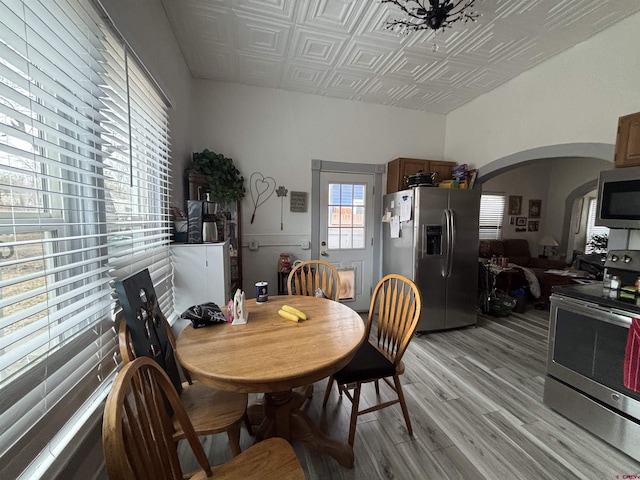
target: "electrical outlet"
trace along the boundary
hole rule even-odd
[[[254,240],[250,240],[248,246],[249,250],[252,251],[258,250],[258,242]]]
[[[303,240],[301,243],[301,249],[306,250],[310,249],[310,242],[306,240]]]

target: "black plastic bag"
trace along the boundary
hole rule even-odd
[[[504,292],[499,290],[495,290],[490,293],[488,301],[489,305],[489,314],[493,316],[500,317],[509,316],[510,313],[516,305],[517,301],[516,299],[511,297]]]
[[[218,306],[218,305],[212,302],[191,306],[181,314],[181,318],[190,320],[194,328],[198,328],[227,322],[227,319]]]

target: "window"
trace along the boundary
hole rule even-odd
[[[504,213],[506,200],[504,194],[500,193],[483,193],[481,196],[479,224],[479,240],[497,239],[501,239]]]
[[[366,184],[329,183],[328,201],[328,249],[336,250],[365,249],[365,232]]]
[[[589,198],[587,225],[586,226],[586,243],[585,252],[586,254],[595,253],[606,253],[606,248],[602,242],[589,243],[594,239],[594,236],[599,237],[594,240],[608,238],[610,228],[602,226],[596,226],[595,222],[597,214],[597,198]]]
[[[0,478],[37,478],[36,466],[50,464],[63,443],[60,439],[73,433],[79,418],[102,400],[116,367],[116,344],[113,326],[114,298],[112,282],[148,266],[164,312],[171,313],[171,268],[168,249],[169,239],[168,129],[165,102],[124,45],[106,25],[90,0],[0,0]]]

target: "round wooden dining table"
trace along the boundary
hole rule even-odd
[[[347,306],[329,299],[303,296],[270,296],[267,302],[258,303],[253,299],[247,299],[248,322],[239,326],[226,323],[195,329],[190,325],[178,336],[176,352],[180,363],[197,381],[214,388],[241,393],[264,393],[264,399],[248,408],[251,423],[259,424],[258,439],[276,436],[292,441],[300,441],[319,452],[331,456],[343,466],[352,468],[354,460],[353,448],[347,443],[335,440],[324,434],[300,408],[307,394],[293,390],[297,387],[304,387],[329,376],[343,367],[349,362],[364,339],[365,325],[359,314]],[[280,317],[277,311],[285,304],[296,308],[307,314],[307,320],[296,322]]]

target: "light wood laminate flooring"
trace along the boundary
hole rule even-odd
[[[547,343],[548,311],[529,310],[524,314],[513,314],[505,318],[478,315],[478,327],[415,336],[404,358],[406,370],[402,380],[414,431],[413,437],[408,436],[399,404],[359,417],[354,447],[355,467],[347,470],[330,457],[321,455],[297,443],[294,447],[309,479],[555,479],[600,479],[633,478],[640,473],[640,464],[547,407],[542,403]],[[322,430],[337,439],[347,440],[351,403],[345,398],[340,398],[335,387],[326,409],[322,410],[322,398],[326,384],[325,380],[315,384],[315,395],[303,408]],[[205,437],[203,442],[212,462],[218,464],[231,458],[226,435]],[[362,406],[376,396],[372,383],[363,388]],[[242,428],[241,448],[248,448],[254,439]],[[381,396],[388,396],[389,389],[381,381]],[[185,467],[193,461],[183,452]]]

